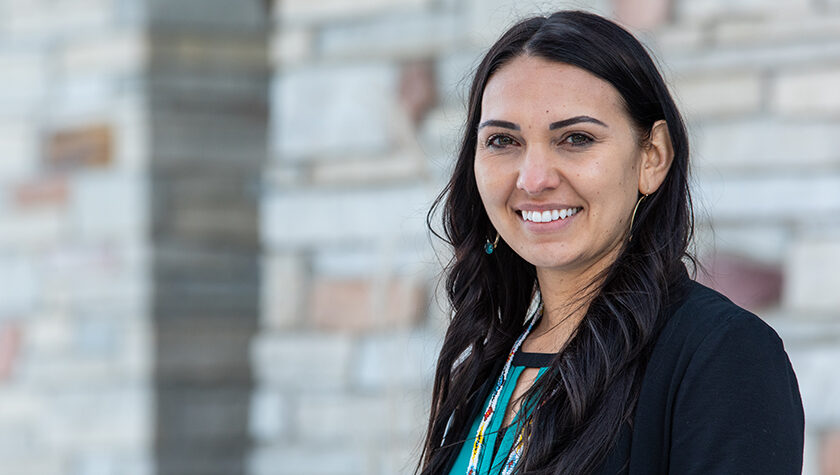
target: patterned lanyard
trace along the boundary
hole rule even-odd
[[[485,445],[485,436],[486,430],[495,412],[500,395],[509,373],[513,358],[515,354],[532,329],[535,323],[542,314],[542,306],[540,306],[524,333],[517,339],[508,356],[500,376],[496,383],[493,393],[487,407],[484,412],[475,436],[474,443],[466,475],[477,475],[478,462]],[[519,459],[524,447],[523,431],[519,431],[517,439],[507,459],[501,475],[510,475]]]

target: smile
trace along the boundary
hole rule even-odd
[[[573,208],[561,209],[560,210],[532,211],[521,210],[521,215],[524,220],[536,223],[545,223],[558,220],[563,220],[572,216],[583,208],[578,207]]]

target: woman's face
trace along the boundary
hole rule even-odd
[[[539,269],[551,269],[574,275],[605,268],[616,258],[621,244],[627,237],[631,215],[640,189],[640,167],[643,149],[617,90],[607,82],[578,67],[528,56],[519,56],[493,74],[483,93],[474,168],[478,188],[488,216],[501,237],[516,253]]]

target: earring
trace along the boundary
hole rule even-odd
[[[489,255],[493,253],[498,244],[500,236],[498,232],[497,231],[495,239],[492,243],[488,238],[484,246],[485,253]]]
[[[638,209],[642,201],[647,197],[648,197],[648,194],[643,194],[639,199],[636,204],[635,206],[631,217],[630,226],[629,231],[630,229],[630,235],[628,241],[632,241],[632,231],[635,218]]]

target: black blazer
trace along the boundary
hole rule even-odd
[[[756,316],[737,306],[721,294],[692,281],[686,298],[671,314],[656,343],[644,375],[633,422],[624,426],[615,445],[597,475],[704,474],[739,474],[786,475],[801,474],[804,430],[804,415],[797,381],[782,343],[776,332]]]

